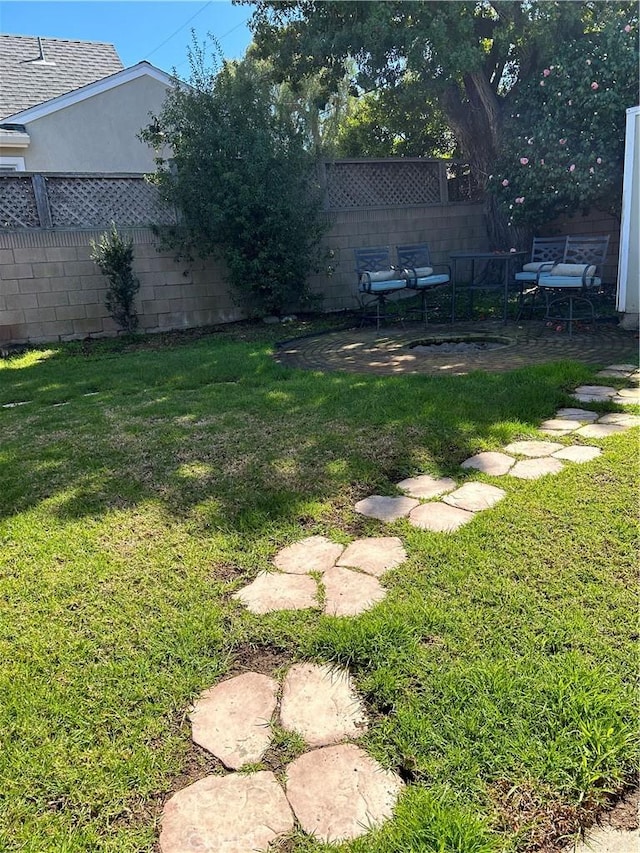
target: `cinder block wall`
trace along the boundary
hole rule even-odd
[[[331,211],[332,227],[322,242],[325,256],[322,270],[311,278],[312,291],[324,297],[322,305],[324,310],[355,309],[358,304],[357,281],[354,252],[356,248],[389,246],[395,260],[395,247],[400,244],[428,242],[433,263],[449,263],[449,254],[453,252],[488,248],[488,242],[482,203],[458,203],[442,205],[429,205],[414,207]]]
[[[26,230],[0,232],[0,343],[11,343],[56,341],[117,334],[117,328],[105,309],[106,280],[90,257],[90,241],[99,239],[104,230]],[[369,246],[386,246],[425,241],[430,245],[434,262],[447,262],[450,251],[487,247],[482,204],[461,204],[337,211],[331,212],[332,228],[323,240],[324,263],[320,272],[312,277],[312,290],[323,297],[321,308],[326,311],[357,308],[357,282],[354,270],[354,248]],[[142,228],[121,228],[134,242],[134,269],[142,284],[136,301],[140,331],[149,332],[187,328],[236,321],[244,316],[224,281],[223,267],[213,262],[176,263],[170,253],[156,251],[156,239],[151,230]]]
[[[42,342],[114,335],[118,330],[105,308],[106,280],[90,257],[90,240],[98,240],[104,229],[92,231],[85,230],[0,232],[0,343]],[[156,251],[156,237],[150,230],[121,228],[121,232],[134,240],[134,270],[141,283],[136,302],[140,331],[151,332],[194,327],[234,321],[242,318],[242,312],[234,302],[224,281],[221,266],[213,262],[176,263],[170,253]]]

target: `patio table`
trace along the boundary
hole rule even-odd
[[[513,252],[494,252],[478,250],[451,253],[450,257],[452,261],[452,299],[451,320],[455,323],[456,290],[463,290],[469,292],[471,304],[471,314],[473,310],[473,295],[475,291],[484,290],[503,290],[503,323],[507,323],[509,285],[512,280],[517,267],[521,266],[524,258],[529,254],[523,251]],[[471,263],[471,278],[469,284],[462,286],[459,280],[459,264]],[[484,276],[493,276],[489,279],[477,276],[476,269],[478,262],[485,262],[480,264],[482,268]],[[495,275],[495,270],[501,271],[501,275]],[[490,262],[496,263],[491,270]]]

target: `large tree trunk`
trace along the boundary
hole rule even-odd
[[[465,75],[463,89],[453,85],[444,93],[443,106],[476,182],[485,193],[485,217],[490,250],[529,249],[531,242],[531,234],[528,229],[518,228],[509,225],[507,216],[499,206],[494,195],[486,191],[488,180],[500,147],[502,123],[501,116],[503,105],[496,96],[486,77],[481,72]]]

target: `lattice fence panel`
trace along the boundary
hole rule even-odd
[[[124,226],[138,226],[152,224],[173,224],[176,220],[175,214],[161,204],[156,188],[141,178],[81,177],[48,177],[46,182],[54,227],[102,227],[112,222]]]
[[[32,182],[30,176],[20,177],[3,175],[0,181],[0,228],[39,228],[40,224]]]
[[[409,161],[404,162],[327,163],[326,168],[327,194],[329,209],[377,207],[391,207],[440,203],[439,163],[430,162],[420,163]]]

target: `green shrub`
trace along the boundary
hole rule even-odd
[[[131,239],[123,238],[118,232],[114,222],[109,232],[104,233],[98,242],[91,240],[91,258],[109,281],[105,302],[109,314],[122,330],[132,333],[137,328],[138,319],[134,304],[135,298],[141,284],[134,274],[132,266],[133,260],[133,243]]]

